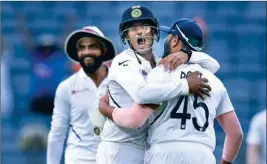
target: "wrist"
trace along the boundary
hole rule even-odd
[[[225,161],[222,157],[221,164],[233,164],[233,162],[231,162]]]
[[[187,49],[183,49],[180,51],[182,51],[188,55],[188,58],[187,63],[189,61],[192,55],[192,50]]]

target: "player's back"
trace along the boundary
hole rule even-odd
[[[215,134],[213,124],[217,114],[218,114],[217,108],[219,105],[222,95],[222,93],[226,90],[221,81],[213,74],[209,71],[203,68],[196,64],[185,64],[178,67],[174,72],[168,73],[161,67],[156,68],[150,72],[147,78],[147,83],[163,83],[167,81],[179,81],[179,79],[185,78],[192,72],[197,71],[201,72],[201,76],[206,78],[210,81],[208,83],[212,89],[210,93],[211,97],[205,97],[204,101],[199,97],[193,95],[185,96],[178,96],[166,102],[164,102],[160,110],[154,112],[153,116],[149,119],[150,126],[148,134],[148,143],[150,144],[166,142],[194,142],[206,145],[213,149],[214,149],[215,145]]]

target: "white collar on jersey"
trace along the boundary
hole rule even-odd
[[[78,76],[81,78],[89,78],[85,72],[84,72],[83,68],[80,68],[79,72],[78,70]]]
[[[87,77],[87,75],[84,71],[82,67],[81,67],[77,73],[78,73],[78,77],[81,78],[85,79],[88,78],[92,80],[88,75]],[[108,72],[109,70],[109,68],[108,67],[104,65],[106,68]],[[109,76],[104,77],[106,78]]]

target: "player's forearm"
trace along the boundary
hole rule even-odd
[[[136,103],[139,104],[159,104],[164,101],[168,100],[177,96],[178,95],[187,95],[189,94],[189,90],[188,83],[186,79],[177,79],[177,81],[175,82],[171,82],[163,84],[148,84],[141,86],[137,92],[137,98]]]
[[[138,128],[144,125],[146,121],[153,112],[153,110],[147,106],[146,105],[142,105],[134,104],[132,108],[115,108],[113,112],[113,119],[116,124],[123,127],[128,128]]]
[[[228,162],[223,159],[222,159],[220,163],[221,164],[232,164],[232,162]]]
[[[224,144],[223,153],[222,157],[225,161],[230,162],[234,161],[235,158],[238,153],[240,147],[242,142],[243,136],[243,132],[238,119],[234,111],[232,111],[221,115],[217,117],[218,122],[219,122],[223,129],[226,134],[226,136]]]
[[[114,108],[114,107],[109,106],[109,103],[100,99],[99,106],[99,110],[101,114],[113,121],[113,117],[112,115]]]
[[[242,132],[238,132],[240,133],[231,134],[226,135],[223,151],[223,155],[222,157],[225,161],[230,162],[234,161],[235,158],[238,153],[240,147],[242,142],[243,134]]]
[[[101,129],[103,128],[107,118],[101,114],[98,106],[94,108],[88,110],[89,119],[90,119],[92,123],[94,128],[96,128],[96,127]]]
[[[62,154],[63,150],[63,147],[65,139],[64,131],[60,130],[60,128],[59,127],[57,131],[54,127],[53,130],[51,127],[51,131],[50,131],[48,136],[47,153],[47,164],[60,164]]]
[[[189,61],[190,63],[194,63],[198,64],[202,67],[212,72],[212,73],[216,73],[219,70],[220,66],[220,65],[217,60],[213,58],[207,54],[206,53],[193,51],[193,52]]]

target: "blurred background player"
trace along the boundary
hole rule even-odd
[[[247,144],[247,164],[265,164],[266,162],[266,109],[258,113],[252,118],[248,134],[246,142]]]
[[[3,41],[2,36],[2,35],[0,36],[1,42],[0,49],[1,55],[0,53],[1,61],[1,118],[3,119],[7,119],[11,117],[13,110],[14,97],[13,96],[13,89],[11,84],[10,69],[10,60],[12,56],[11,55]]]
[[[64,52],[62,48],[64,44],[62,41],[65,36],[70,32],[73,27],[74,21],[75,19],[72,17],[65,17],[66,21],[63,29],[58,36],[52,33],[46,32],[40,34],[35,38],[35,34],[33,30],[28,28],[26,24],[27,21],[24,14],[17,15],[17,27],[18,31],[22,34],[24,46],[26,47],[33,67],[31,74],[30,85],[31,89],[30,110],[31,112],[35,112],[46,115],[51,116],[53,111],[54,94],[59,83],[71,74],[72,74],[71,70],[69,66],[69,61],[65,56]]]
[[[65,49],[66,53],[71,60],[80,64],[82,68],[76,73],[59,84],[56,92],[55,101],[50,133],[48,137],[47,160],[47,164],[59,164],[60,162],[63,151],[63,146],[66,136],[67,138],[65,156],[65,164],[71,164],[83,163],[86,164],[95,164],[96,152],[100,139],[99,137],[94,134],[94,127],[92,120],[87,113],[98,108],[98,100],[100,96],[106,93],[107,83],[108,67],[103,64],[103,61],[111,60],[116,54],[115,47],[111,41],[104,37],[104,35],[96,26],[88,26],[80,30],[77,30],[71,33],[66,40],[65,45]]]

